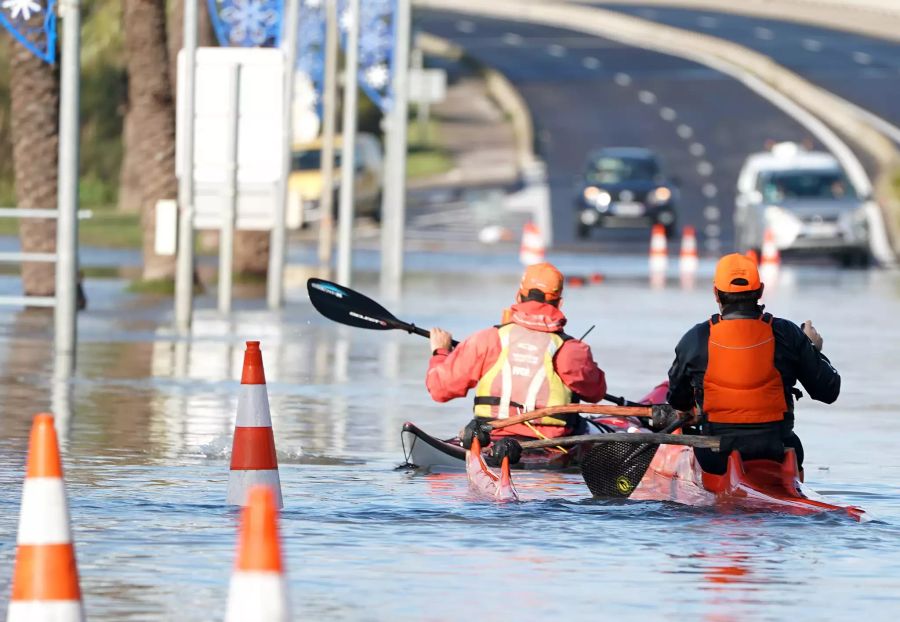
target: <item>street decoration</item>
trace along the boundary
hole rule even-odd
[[[359,79],[360,85],[369,98],[385,113],[390,109],[393,101],[392,83],[393,67],[393,53],[395,41],[395,25],[394,18],[396,7],[396,0],[360,0],[359,56]],[[346,33],[349,27],[351,17],[347,1],[340,0],[340,23],[342,35],[342,47],[346,48]]]
[[[14,38],[37,57],[48,63],[53,64],[56,59],[56,53],[57,31],[56,0],[1,0],[0,5],[0,21],[6,29]]]
[[[209,11],[219,45],[231,47],[276,47],[280,44],[284,9],[284,0],[208,0]]]

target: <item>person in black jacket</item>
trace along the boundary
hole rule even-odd
[[[794,386],[798,380],[812,399],[832,404],[840,393],[840,376],[822,352],[823,339],[809,320],[801,326],[784,319],[771,317],[759,303],[764,288],[754,261],[744,255],[732,254],[722,258],[717,265],[714,280],[714,293],[721,313],[690,329],[676,346],[675,359],[669,371],[668,403],[677,409],[687,411],[697,405],[699,414],[698,425],[701,433],[723,437],[722,452],[701,449],[694,452],[704,471],[719,474],[725,473],[729,450],[738,449],[744,459],[765,458],[781,460],[786,447],[795,449],[798,464],[802,469],[803,447],[794,430],[794,397],[802,395]]]

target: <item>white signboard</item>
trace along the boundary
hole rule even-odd
[[[283,106],[284,76],[283,72],[284,56],[280,49],[200,47],[196,55],[195,122],[193,174],[195,195],[195,229],[218,229],[221,225],[220,215],[225,212],[228,200],[227,182],[232,163],[227,161],[228,140],[236,122],[228,104],[232,66],[240,65],[240,82],[237,130],[237,206],[236,228],[247,230],[267,230],[272,228],[274,212],[279,200],[278,188],[281,181],[284,123]],[[176,169],[179,178],[187,168],[182,151],[182,140],[177,140]],[[184,70],[178,70],[178,102],[185,101]],[[179,105],[176,132],[180,135],[183,122],[183,108]],[[183,51],[179,53],[179,67],[183,67],[185,60]]]
[[[408,84],[409,100],[414,103],[422,103],[426,104],[442,102],[446,96],[446,90],[447,78],[446,71],[441,69],[410,69],[408,75]]]

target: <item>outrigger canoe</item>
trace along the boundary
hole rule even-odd
[[[861,508],[831,503],[804,485],[793,450],[786,450],[784,461],[762,460],[743,461],[737,451],[731,453],[725,475],[716,475],[703,472],[690,447],[671,445],[660,445],[639,483],[622,495],[635,500],[671,501],[687,505],[773,511],[799,515],[808,515],[829,512],[842,513],[862,523],[872,518]],[[429,470],[468,470],[471,485],[490,497],[508,501],[517,498],[508,468],[502,469],[499,475],[492,473],[480,449],[477,455],[468,454],[457,439],[440,440],[427,434],[412,423],[405,423],[401,435],[407,465]],[[524,452],[520,463],[512,468],[554,470],[568,469],[580,466],[586,483],[591,488],[603,466],[592,460],[590,450],[596,444],[587,442],[567,448],[567,454],[557,450]],[[624,431],[650,432],[636,426],[637,421],[600,417],[592,421],[597,433]],[[646,404],[664,402],[666,383],[657,387],[641,401]]]

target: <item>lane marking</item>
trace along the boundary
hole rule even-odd
[[[689,151],[692,155],[696,157],[700,157],[704,155],[706,151],[705,146],[698,142],[693,142],[689,147]]]
[[[656,98],[655,94],[650,91],[645,90],[641,90],[638,95],[638,100],[645,104],[650,105],[656,102]]]
[[[774,39],[774,32],[768,28],[762,27],[754,27],[754,36],[762,40],[770,41]]]
[[[705,240],[704,245],[707,250],[715,252],[720,250],[721,246],[721,242],[718,238],[714,237],[710,237]]]
[[[620,73],[615,73],[614,79],[615,83],[620,86],[629,86],[632,82],[632,78],[626,73]]]
[[[689,126],[685,124],[680,124],[676,129],[677,134],[684,140],[690,139],[693,135],[693,129]]]
[[[713,165],[709,162],[704,160],[697,164],[697,172],[702,176],[708,176],[712,175],[714,169]]]
[[[595,69],[599,68],[602,64],[598,59],[594,57],[589,56],[582,59],[582,64],[585,68],[590,69]]]
[[[709,205],[704,208],[704,215],[706,219],[714,221],[720,219],[720,211],[718,207],[714,205]]]
[[[672,121],[676,119],[677,115],[675,110],[669,107],[663,107],[660,111],[660,115],[664,120],[668,121]]]
[[[702,188],[702,192],[704,196],[710,199],[714,198],[718,193],[717,186],[712,183],[705,183]]]
[[[705,226],[704,231],[706,235],[713,238],[717,237],[721,234],[721,230],[720,226],[714,223],[710,223]]]
[[[567,53],[566,48],[558,44],[552,44],[547,47],[547,53],[551,56],[558,58],[564,57]]]
[[[853,60],[859,64],[864,65],[869,65],[872,61],[872,56],[864,52],[860,51],[855,51],[852,55]]]
[[[805,49],[811,52],[820,52],[823,48],[823,44],[819,41],[815,39],[809,38],[804,38],[801,44]]]
[[[456,29],[460,32],[467,34],[475,33],[476,27],[473,22],[466,20],[460,20],[456,22]]]
[[[508,45],[513,46],[521,46],[524,40],[523,37],[515,33],[507,32],[502,37],[502,41]]]

